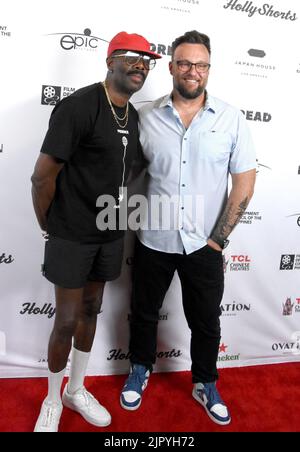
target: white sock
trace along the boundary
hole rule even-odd
[[[68,393],[75,393],[76,391],[84,386],[84,380],[90,355],[90,352],[86,353],[78,350],[73,347],[72,352],[70,374],[68,385]]]
[[[48,378],[48,392],[47,401],[51,402],[60,403],[61,403],[61,388],[66,369],[61,370],[63,371],[56,373],[52,373],[49,369]]]

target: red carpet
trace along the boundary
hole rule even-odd
[[[113,421],[109,428],[101,429],[89,425],[77,414],[65,408],[62,417],[60,428],[61,432],[202,432],[265,432],[300,432],[300,363],[285,364],[227,369],[220,370],[220,379],[218,387],[223,398],[230,408],[233,423],[223,428],[210,421],[203,409],[191,396],[192,387],[189,372],[153,374],[143,398],[143,402],[139,410],[132,412],[124,411],[119,404],[119,394],[126,376],[90,377],[86,378],[86,386],[110,411]],[[32,432],[47,386],[47,379],[0,379],[1,391],[0,432]]]

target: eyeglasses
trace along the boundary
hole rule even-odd
[[[209,69],[212,66],[208,63],[203,63],[201,62],[197,63],[193,63],[189,61],[185,60],[178,60],[176,62],[178,69],[182,72],[189,72],[192,68],[194,65],[196,70],[199,73],[206,73]]]
[[[148,70],[152,70],[154,68],[156,64],[156,60],[147,55],[140,54],[128,51],[127,53],[116,55],[112,55],[112,58],[120,58],[120,57],[124,58],[125,63],[129,66],[134,66],[140,63],[140,61],[144,61],[143,62],[144,67]]]

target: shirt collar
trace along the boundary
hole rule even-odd
[[[208,110],[212,111],[214,114],[217,110],[217,106],[214,98],[207,93],[207,90],[206,92],[206,100],[204,108],[205,111]],[[158,107],[160,108],[164,108],[168,106],[173,108],[172,93],[170,93],[163,97],[160,102]]]

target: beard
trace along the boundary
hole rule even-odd
[[[201,96],[205,90],[205,86],[199,86],[192,91],[191,90],[187,90],[184,86],[179,83],[176,83],[174,87],[175,87],[181,96],[186,99],[195,99]]]

